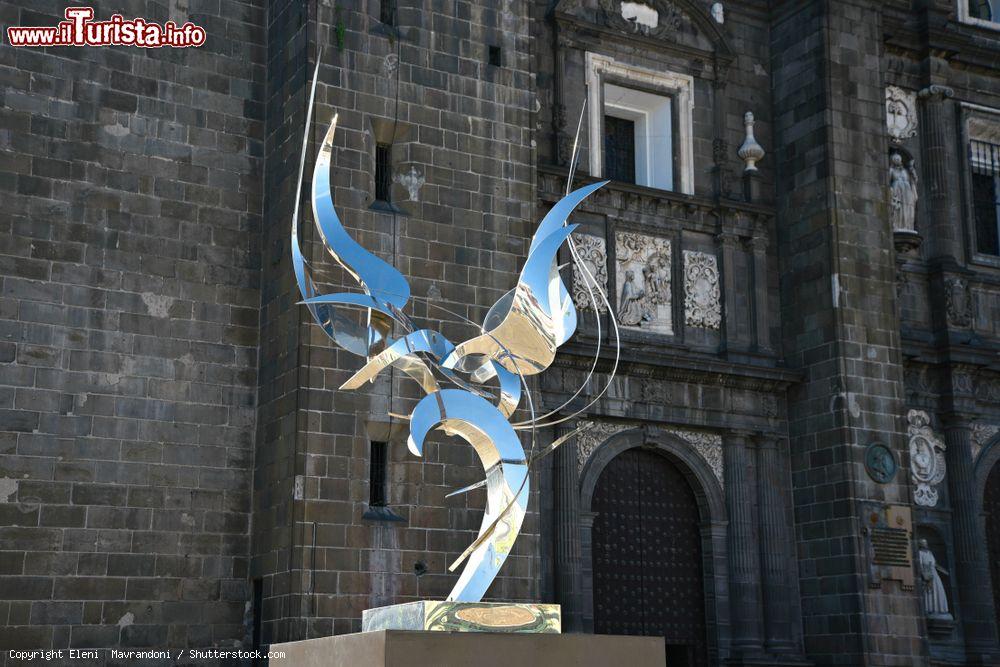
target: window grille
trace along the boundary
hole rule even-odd
[[[391,202],[391,144],[377,143],[375,151],[375,198],[380,201],[387,202]]]
[[[370,473],[369,484],[370,490],[369,507],[385,507],[387,503],[387,479],[388,457],[388,445],[384,442],[370,442]]]
[[[969,147],[972,188],[972,204],[974,219],[976,250],[980,253],[1000,256],[1000,145],[972,140]]]
[[[381,0],[380,5],[380,21],[384,24],[390,26],[396,26],[396,0]]]
[[[635,125],[634,121],[606,115],[604,119],[605,140],[604,145],[604,156],[605,162],[604,177],[611,180],[631,183],[635,183],[635,169],[636,165],[635,146]]]

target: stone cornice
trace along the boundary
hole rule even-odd
[[[772,207],[726,199],[717,202],[711,198],[689,195],[618,182],[612,182],[596,192],[581,206],[581,210],[607,208],[639,214],[663,215],[687,222],[700,223],[713,233],[720,217],[723,219],[723,228],[746,227],[746,236],[752,236],[755,228],[766,230],[776,214]],[[538,198],[545,202],[554,204],[565,194],[566,169],[542,164],[537,168],[538,178]],[[581,178],[574,185],[579,186],[598,180],[591,178]]]
[[[783,368],[734,363],[719,359],[692,357],[689,352],[674,352],[662,349],[652,349],[645,345],[637,348],[623,347],[617,374],[629,377],[676,381],[765,392],[782,392],[792,385],[802,381],[803,377],[799,372]],[[560,352],[552,367],[589,371],[594,359],[582,347],[566,346],[565,353]],[[597,372],[609,372],[614,359],[609,355],[598,363]]]

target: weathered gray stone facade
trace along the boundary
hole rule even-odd
[[[1000,151],[1000,26],[965,0],[751,0],[717,3],[700,0],[337,0],[167,0],[96,6],[96,14],[196,22],[208,31],[204,47],[185,49],[0,48],[0,648],[244,647],[359,630],[364,608],[446,595],[455,578],[446,569],[476,535],[485,495],[444,496],[481,478],[471,449],[441,437],[419,461],[406,452],[404,415],[417,395],[402,377],[386,375],[363,392],[337,391],[360,361],[335,349],[298,304],[288,240],[311,73],[322,60],[307,164],[334,113],[339,114],[332,185],[338,212],[360,241],[399,268],[413,287],[413,315],[459,341],[516,279],[536,223],[565,192],[580,123],[575,186],[601,178],[619,147],[608,140],[616,119],[634,123],[634,182],[611,180],[573,216],[587,266],[609,293],[609,307],[596,303],[567,268],[565,276],[582,314],[580,331],[534,384],[542,410],[568,414],[594,397],[614,367],[610,316],[620,321],[621,357],[608,391],[574,420],[538,431],[540,447],[579,425],[587,429],[535,465],[529,517],[490,597],[561,603],[566,631],[666,634],[670,665],[863,665],[1000,664],[996,616],[1000,550],[1000,336],[1000,248],[989,247],[982,224],[990,145]],[[2,25],[56,25],[65,2],[0,0]],[[925,539],[939,567],[949,614],[927,615],[917,542]],[[387,508],[369,508],[371,442],[389,443]],[[326,292],[347,282],[305,223],[302,246]],[[376,145],[389,146],[391,201],[376,200]],[[673,476],[624,470],[654,460]],[[599,344],[602,352],[592,379],[576,398]]]

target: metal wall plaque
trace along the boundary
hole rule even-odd
[[[898,468],[898,464],[895,456],[889,447],[882,443],[876,442],[868,446],[865,453],[865,467],[868,474],[874,481],[883,484],[890,482],[894,477]]]

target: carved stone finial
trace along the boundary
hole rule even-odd
[[[757,168],[756,163],[764,157],[765,152],[762,146],[756,141],[753,129],[755,122],[753,112],[747,111],[744,117],[744,121],[746,132],[746,136],[744,141],[738,151],[738,155],[745,163],[745,172],[756,172]]]

